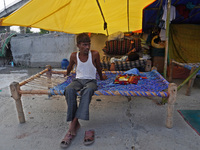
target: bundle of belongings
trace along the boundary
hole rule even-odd
[[[124,85],[131,84],[137,84],[139,80],[143,79],[147,79],[147,77],[144,77],[140,76],[139,71],[137,68],[134,68],[128,71],[123,74],[121,74],[117,75],[114,81],[114,84],[120,84]]]
[[[147,60],[137,60],[133,61],[115,61],[115,71],[125,71],[129,70],[133,68],[135,68],[139,69],[139,70],[144,72],[145,70],[145,68],[147,64]],[[110,70],[111,64],[112,64],[111,61],[102,61],[101,64],[102,69],[105,70]]]
[[[104,48],[101,50],[103,50],[105,54],[110,55],[125,55],[134,48],[135,48],[137,53],[138,52],[141,50],[141,42],[140,38],[134,38],[130,36],[125,37],[123,32],[118,32],[114,34],[113,34],[108,37],[108,39],[105,44]]]
[[[143,59],[143,52],[142,50],[147,48],[148,50],[148,47],[143,48],[144,42],[139,36],[133,35],[133,33],[124,34],[123,32],[117,32],[117,33],[110,35],[105,43],[105,45],[103,49],[102,50],[104,51],[104,55],[101,64],[103,69],[105,70],[112,70],[125,71],[131,69],[135,67],[139,69],[141,70],[139,71],[144,71],[145,66],[146,64],[146,60],[150,58],[149,57],[145,57],[145,59]],[[113,69],[111,69],[113,63],[115,64],[115,68]]]

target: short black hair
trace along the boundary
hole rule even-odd
[[[139,59],[139,55],[135,52],[130,52],[128,55],[128,60],[131,61],[138,60]]]
[[[83,43],[87,42],[91,42],[89,35],[85,33],[80,33],[79,35],[78,33],[77,40],[77,44],[80,44],[81,42],[85,42]]]

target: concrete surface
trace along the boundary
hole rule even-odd
[[[177,111],[179,109],[200,109],[200,96],[199,92],[200,84],[200,78],[195,80],[191,95],[192,96],[185,96],[186,85],[180,90],[178,92],[174,115],[174,127],[168,130],[165,126],[167,104],[163,105],[157,105],[156,102],[161,100],[161,98],[132,97],[130,102],[126,97],[120,96],[93,96],[93,97],[90,107],[90,121],[81,121],[81,127],[77,135],[68,149],[73,150],[155,150],[199,150],[200,144],[200,137],[184,120]],[[16,111],[15,102],[10,96],[9,84],[14,81],[20,81],[42,70],[42,68],[38,69],[32,68],[18,68],[0,67],[0,83],[1,81],[0,93],[0,150],[60,150],[59,144],[66,133],[69,123],[66,122],[66,115],[67,107],[64,96],[56,96],[49,99],[46,94],[42,96],[34,95],[30,95],[22,96],[22,100],[26,119],[26,123],[22,124],[19,124]],[[90,146],[83,146],[84,131],[88,129],[95,129],[96,133],[95,138],[95,143]],[[184,80],[180,79],[172,80],[179,85]],[[97,101],[97,99],[101,99],[101,101]]]
[[[54,67],[60,67],[61,65],[61,61],[65,58],[69,60],[70,56],[70,54],[74,51],[76,51],[75,38],[74,40],[75,35],[71,34],[60,33],[56,33],[54,34],[41,34],[43,35],[37,34],[18,34],[15,36],[11,38],[11,49],[14,63],[18,65],[18,66],[35,67],[45,67],[47,63],[48,64]]]

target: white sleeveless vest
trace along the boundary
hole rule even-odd
[[[92,60],[92,56],[91,51],[89,51],[88,58],[89,59],[85,62],[81,62],[79,58],[79,52],[77,52],[77,63],[76,74],[76,78],[81,79],[96,79],[96,67],[93,65]]]

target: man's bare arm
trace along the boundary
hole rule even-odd
[[[76,57],[76,53],[72,53],[70,57],[70,59],[69,64],[67,68],[67,72],[66,75],[69,75],[72,70],[75,63]]]
[[[100,62],[100,57],[99,52],[96,51],[94,54],[95,58],[95,60],[97,71],[100,77],[100,80],[105,80],[108,78],[106,77],[108,76],[102,75],[102,70]]]

